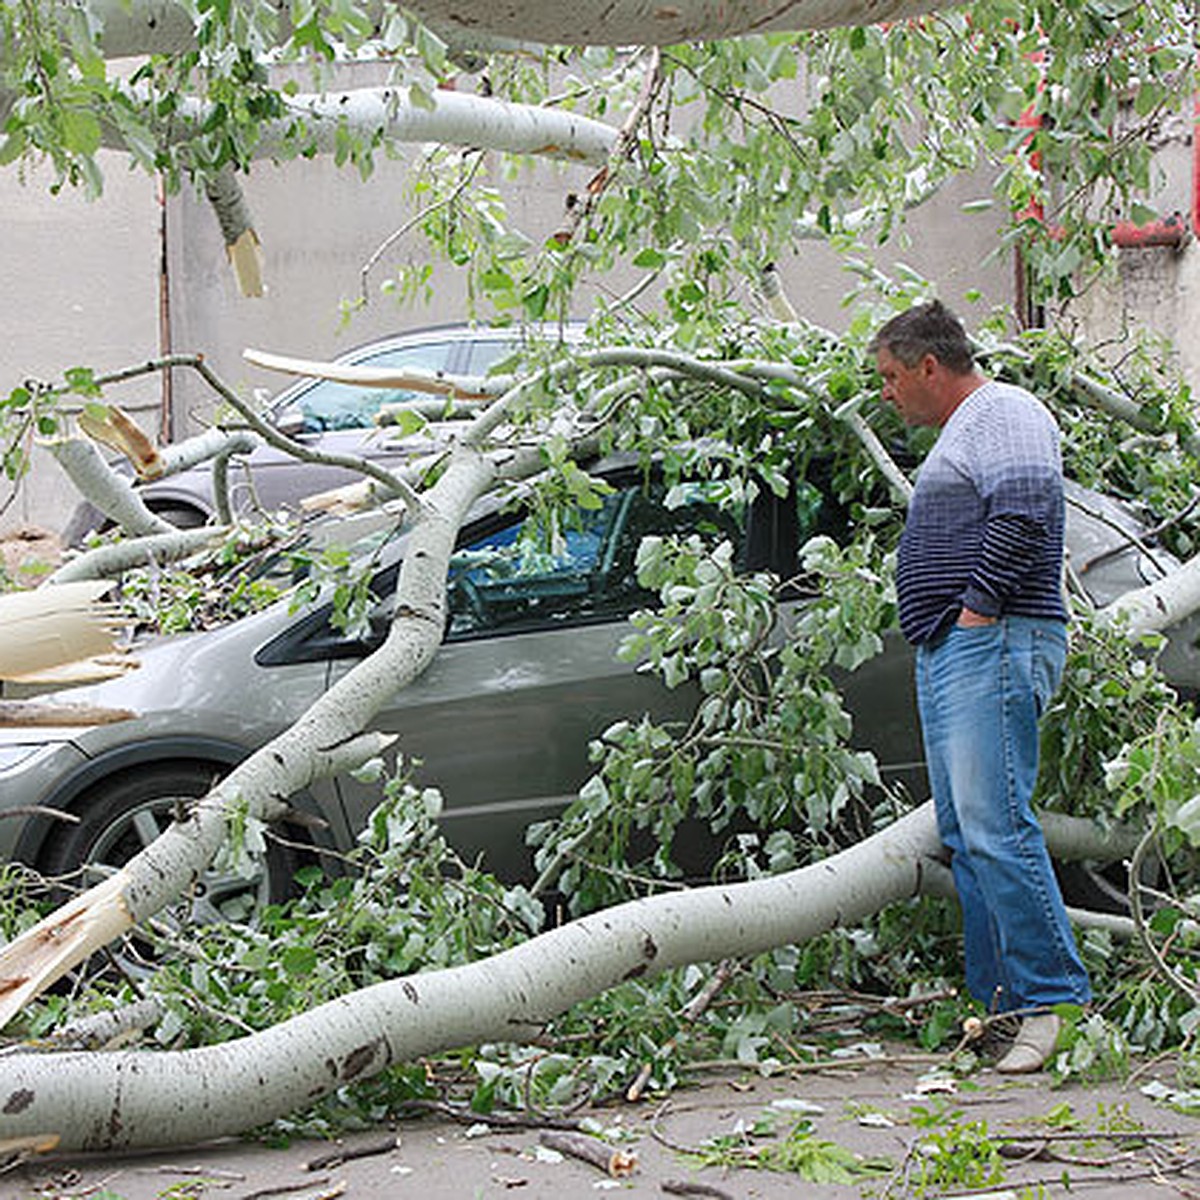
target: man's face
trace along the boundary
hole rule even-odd
[[[910,368],[885,348],[879,348],[876,357],[876,365],[882,380],[882,399],[894,406],[907,425],[928,425],[940,423],[941,405],[933,387],[937,364],[932,355],[926,355]]]

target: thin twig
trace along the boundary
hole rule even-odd
[[[711,1197],[715,1200],[734,1200],[733,1194],[711,1184],[693,1181],[668,1179],[663,1181],[660,1186],[662,1191],[669,1194],[687,1196]]]
[[[239,1200],[266,1200],[266,1198],[278,1195],[285,1195],[306,1190],[311,1188],[315,1185],[322,1186],[329,1182],[328,1176],[317,1180],[308,1180],[295,1183],[270,1186],[247,1193],[236,1199]]]
[[[360,296],[364,306],[369,303],[367,284],[369,274],[382,257],[395,243],[437,211],[454,203],[474,180],[483,161],[482,151],[471,151],[475,158],[468,171],[449,194],[422,209],[387,236],[366,260],[360,271]]]
[[[553,1116],[545,1114],[525,1114],[517,1112],[494,1111],[487,1114],[486,1123],[494,1127],[516,1129],[534,1128],[570,1132],[582,1132],[586,1127],[582,1120]],[[417,1112],[437,1114],[463,1124],[474,1124],[482,1120],[479,1113],[465,1106],[443,1101],[412,1099],[404,1102],[400,1112]]]
[[[588,182],[586,199],[581,202],[576,198],[568,205],[567,217],[562,226],[553,236],[554,241],[561,246],[567,245],[575,239],[579,230],[590,218],[602,196],[617,176],[617,167],[632,155],[638,144],[638,129],[646,118],[664,82],[661,51],[655,47],[650,49],[650,61],[643,78],[639,95],[619,130],[606,162]]]
[[[593,1136],[549,1130],[540,1133],[539,1142],[545,1147],[588,1163],[603,1171],[612,1178],[625,1178],[637,1171],[637,1157],[635,1153],[610,1146]]]
[[[734,960],[726,959],[721,962],[703,988],[690,1000],[681,1013],[681,1020],[684,1025],[693,1025],[709,1007],[735,972],[737,965]],[[655,1061],[660,1061],[674,1051],[680,1037],[678,1033],[668,1039],[659,1049],[654,1059],[646,1061],[626,1093],[626,1100],[631,1103],[640,1100],[651,1077]]]
[[[1152,827],[1141,840],[1131,859],[1129,869],[1129,895],[1136,938],[1149,958],[1152,968],[1159,977],[1190,1003],[1195,1004],[1200,997],[1200,991],[1192,980],[1171,967],[1150,937],[1141,899],[1140,872],[1145,855],[1156,842],[1158,835],[1157,830]]]
[[[305,1169],[311,1171],[337,1166],[347,1161],[382,1155],[399,1148],[401,1139],[396,1134],[382,1140],[353,1147],[340,1146],[336,1149],[311,1160],[305,1164]]]

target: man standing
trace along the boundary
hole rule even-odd
[[[902,633],[916,648],[917,692],[927,764],[941,838],[948,848],[963,915],[966,978],[969,991],[992,1011],[1026,1013],[1015,1042],[996,1068],[1012,1074],[1039,1070],[1053,1053],[1060,1020],[1049,1008],[1061,1002],[1085,1003],[1091,995],[1031,798],[1037,772],[1039,718],[1061,677],[1066,651],[1066,612],[1062,591],[1064,506],[1058,429],[1045,407],[1024,389],[986,379],[977,368],[962,324],[939,301],[910,308],[881,327],[870,346],[883,382],[882,395],[910,425],[935,425],[942,431],[918,476],[898,554],[897,583]]]

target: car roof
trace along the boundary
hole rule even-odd
[[[428,325],[377,336],[340,352],[329,361],[340,364],[355,365],[389,350],[445,341],[465,343],[508,343],[515,347],[527,341],[551,342],[557,340],[572,342],[580,340],[585,326],[581,321],[569,321],[545,327],[545,335],[538,334],[539,327],[517,325],[493,326],[461,322]],[[306,376],[293,381],[274,394],[270,404],[272,409],[284,406],[296,396],[326,381],[320,377]]]

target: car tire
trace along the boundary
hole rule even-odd
[[[181,806],[206,794],[226,768],[197,761],[174,761],[135,768],[91,788],[71,807],[80,820],[55,834],[39,865],[44,873],[72,890],[94,885],[114,873],[166,829]],[[228,871],[210,870],[203,875],[192,894],[161,913],[157,919],[174,928],[230,921],[250,924],[261,908],[289,897],[294,874],[305,862],[301,851],[270,839],[267,850],[248,879]],[[124,969],[136,973],[153,966],[153,954],[144,943],[130,942],[116,954]]]
[[[189,529],[201,527],[207,523],[208,518],[206,514],[200,510],[187,505],[165,505],[150,504],[150,509],[153,513],[179,529]]]

